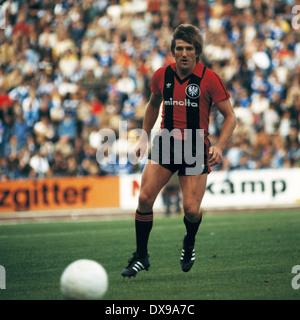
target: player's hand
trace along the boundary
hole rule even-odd
[[[141,137],[141,138],[136,147],[134,150],[135,153],[137,158],[142,159],[146,154],[148,147],[148,140],[145,138]]]
[[[219,147],[215,146],[211,146],[209,150],[209,162],[210,166],[213,166],[221,163],[222,159],[222,151]]]

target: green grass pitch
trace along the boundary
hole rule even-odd
[[[182,239],[185,231],[182,216],[155,217],[149,244],[150,261],[151,265],[149,271],[141,271],[136,278],[122,279],[121,272],[135,248],[134,218],[113,220],[54,222],[41,222],[0,225],[0,264],[6,268],[6,289],[0,290],[0,300],[62,300],[59,285],[60,277],[65,267],[75,260],[83,258],[96,260],[104,266],[109,276],[109,288],[104,298],[108,300],[237,300],[263,299],[268,300],[286,299],[293,300],[300,300],[300,290],[292,288],[292,280],[296,275],[291,272],[293,266],[300,265],[300,210],[283,210],[279,211],[237,213],[205,214],[200,227],[196,243],[196,261],[191,271],[185,274],[181,270],[179,262],[182,245]]]

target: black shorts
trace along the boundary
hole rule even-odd
[[[164,139],[162,135],[158,135],[154,137],[150,153],[148,159],[152,160],[159,164],[173,173],[177,171],[179,176],[198,175],[211,173],[210,167],[208,163],[208,150],[207,146],[204,142],[204,138],[202,143],[196,147],[195,141],[190,141],[181,139],[177,139],[168,136]]]

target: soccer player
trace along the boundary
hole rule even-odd
[[[153,145],[142,175],[142,180],[137,209],[135,215],[136,250],[121,274],[124,277],[132,277],[142,270],[146,270],[150,267],[148,251],[148,241],[153,222],[153,205],[158,194],[174,173],[178,171],[179,181],[182,192],[184,219],[186,230],[183,240],[183,247],[180,259],[180,264],[183,271],[187,272],[192,268],[195,258],[195,239],[202,217],[200,206],[206,188],[207,178],[212,166],[220,163],[222,159],[222,153],[236,126],[236,118],[229,99],[230,96],[219,76],[199,62],[203,47],[203,37],[197,28],[188,24],[181,24],[174,31],[171,46],[171,50],[176,62],[159,69],[153,74],[151,89],[152,93],[146,108],[143,124],[143,131],[136,149],[136,155],[141,158],[147,153],[148,138],[159,114],[160,106],[163,101],[162,112],[161,132],[153,140]],[[213,102],[224,116],[224,123],[218,140],[215,145],[211,146],[208,137],[209,118]],[[189,159],[195,159],[194,163],[187,161],[186,152],[190,152]],[[192,141],[190,149],[185,147],[188,141]],[[171,141],[165,144],[166,137]]]

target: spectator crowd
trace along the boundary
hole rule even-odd
[[[226,170],[300,167],[300,32],[292,28],[292,11],[293,1],[265,0],[217,0],[213,1],[195,0],[84,0],[3,0],[0,4],[0,181],[23,178],[127,174],[142,171],[143,161],[135,165],[126,160],[123,140],[135,141],[135,128],[141,128],[146,104],[150,94],[151,79],[155,69],[174,61],[170,50],[170,41],[175,27],[182,23],[191,23],[198,26],[206,40],[202,62],[220,75],[231,95],[231,101],[238,119],[238,125],[224,155],[222,164],[213,170]],[[117,139],[107,152],[107,157],[97,160],[97,151],[104,140],[100,133],[105,127],[113,130]],[[214,108],[211,115],[210,130],[210,139],[213,144],[219,135],[223,119],[219,112]],[[127,130],[125,136],[120,134],[120,124],[126,122]],[[108,158],[115,154],[116,163],[112,164]]]

